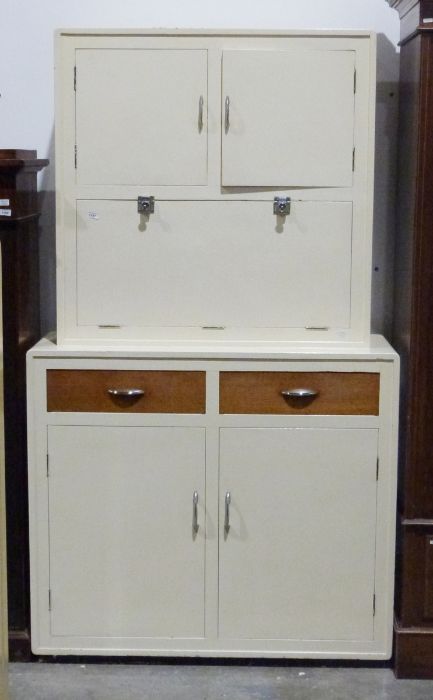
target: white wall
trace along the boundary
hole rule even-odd
[[[43,216],[42,220],[41,263],[42,316],[44,331],[53,326],[55,304],[54,221],[54,201],[53,130],[54,126],[53,69],[53,32],[58,27],[184,27],[330,29],[340,28],[371,29],[379,33],[377,148],[374,261],[373,285],[373,330],[387,331],[390,326],[392,289],[394,163],[395,155],[397,108],[398,55],[396,49],[399,36],[399,21],[397,13],[383,0],[219,0],[119,0],[2,0],[0,10],[0,148],[37,148],[39,157],[49,157],[53,163],[41,178]]]

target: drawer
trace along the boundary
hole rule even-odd
[[[205,372],[190,371],[80,370],[47,370],[47,411],[91,412],[179,413],[205,413]]]
[[[327,414],[340,415],[379,415],[379,393],[380,375],[375,373],[305,372],[220,372],[220,414],[290,414],[321,415]],[[302,390],[311,390],[312,396],[296,396]],[[282,393],[291,392],[292,396]]]

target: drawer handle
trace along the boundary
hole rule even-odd
[[[226,535],[229,531],[230,529],[230,512],[231,496],[230,492],[227,492],[225,496],[225,515],[224,528]]]
[[[193,519],[192,526],[193,534],[196,535],[199,529],[198,520],[198,492],[194,490],[193,495]]]
[[[281,391],[282,396],[286,398],[304,399],[317,397],[316,396],[320,393],[314,389],[304,388],[295,388],[297,389],[285,390]]]
[[[108,392],[111,396],[125,398],[136,398],[140,397],[144,395],[144,390],[138,389],[108,389]]]

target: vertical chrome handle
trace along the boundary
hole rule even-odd
[[[225,133],[229,133],[228,132],[230,125],[230,113],[229,115],[230,109],[230,98],[227,96],[225,99]]]
[[[231,496],[230,492],[226,492],[225,499],[225,515],[224,528],[226,533],[228,533],[230,528],[230,512]]]
[[[199,528],[198,521],[198,492],[194,490],[193,495],[193,516],[192,525],[193,533],[195,534],[197,533]]]
[[[203,128],[203,116],[204,100],[202,94],[199,99],[198,123],[198,128],[199,132],[201,132]]]

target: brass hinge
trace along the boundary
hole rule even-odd
[[[75,169],[77,169],[77,145],[75,145],[74,148],[74,159]]]
[[[51,613],[52,605],[52,600],[51,589],[49,589],[48,592],[48,609]]]
[[[355,68],[354,70],[354,94],[356,94],[357,86],[357,72]]]
[[[376,481],[378,481],[379,475],[379,458],[377,458],[376,476]]]
[[[376,612],[376,594],[374,594],[373,597],[373,616],[375,616]]]
[[[77,85],[77,69],[75,65],[74,67],[74,91],[76,91]]]
[[[353,150],[352,159],[352,170],[354,173],[355,169],[355,154],[356,150],[354,146]]]
[[[46,461],[46,471],[47,479],[49,476],[49,455],[47,452]]]

